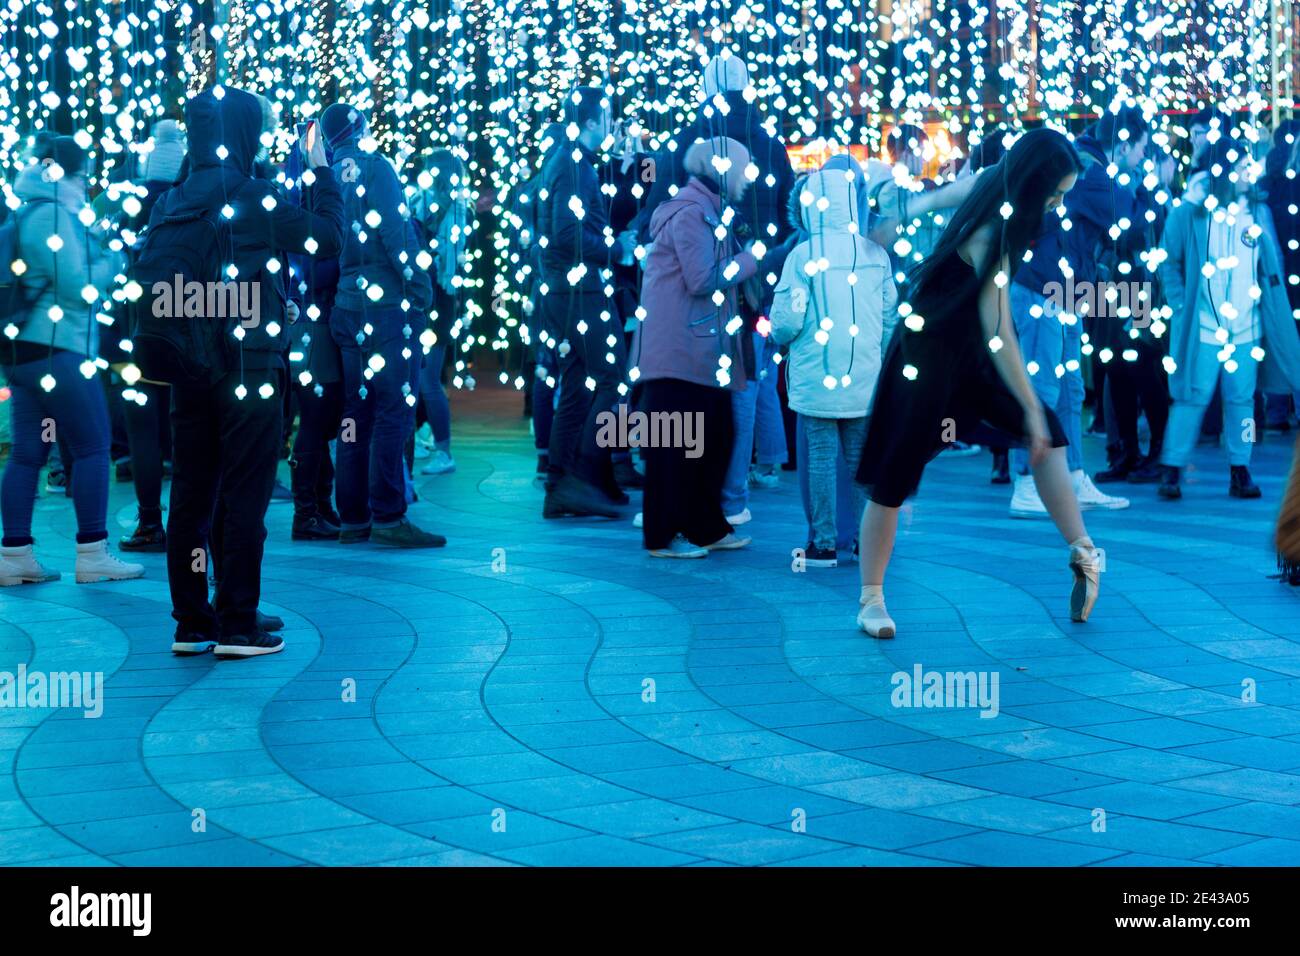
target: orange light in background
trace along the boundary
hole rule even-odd
[[[0,403],[8,401],[11,396],[11,389],[7,386],[0,386]]]

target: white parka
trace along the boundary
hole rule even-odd
[[[821,418],[852,418],[867,415],[881,366],[883,353],[897,320],[897,292],[887,251],[861,234],[864,227],[858,221],[857,190],[866,186],[844,170],[822,170],[808,176],[796,201],[800,203],[802,223],[808,237],[794,247],[786,260],[771,310],[772,336],[779,345],[789,343],[787,375],[789,407],[797,413]]]

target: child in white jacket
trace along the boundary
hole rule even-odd
[[[780,344],[788,344],[787,389],[790,408],[801,416],[807,440],[807,456],[801,467],[807,469],[812,540],[805,549],[805,564],[814,567],[833,567],[837,565],[835,508],[837,459],[842,453],[851,475],[856,471],[866,436],[868,412],[881,366],[884,348],[897,321],[897,292],[887,251],[864,235],[864,224],[859,222],[859,190],[867,187],[861,174],[853,169],[836,168],[812,173],[797,186],[794,197],[807,238],[795,246],[786,260],[770,314],[772,337]],[[853,483],[854,521],[859,521],[866,501],[864,490]]]

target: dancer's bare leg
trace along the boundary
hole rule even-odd
[[[897,529],[899,509],[882,506],[874,502],[869,502],[863,513],[859,536],[859,554],[861,581],[863,586],[882,586],[885,573],[893,551]]]
[[[1091,540],[1084,524],[1069,472],[1064,448],[1053,448],[1039,463],[1032,468],[1037,489],[1041,499],[1055,524],[1067,543],[1073,544],[1085,538],[1090,545]]]
[[[1102,552],[1095,547],[1085,527],[1070,477],[1064,448],[1054,448],[1033,467],[1035,481],[1040,497],[1062,536],[1070,546],[1070,566],[1074,579],[1070,602],[1071,618],[1077,622],[1086,621],[1096,601],[1099,588],[1099,577],[1103,564]]]
[[[858,625],[872,637],[891,638],[895,635],[895,626],[885,607],[883,596],[883,580],[895,543],[899,509],[870,502],[864,512],[859,535],[859,555],[862,590],[860,599],[861,609],[858,618]]]

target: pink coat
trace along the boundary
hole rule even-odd
[[[694,176],[675,196],[661,204],[652,215],[650,230],[653,243],[645,259],[641,301],[645,314],[636,331],[632,352],[636,381],[675,379],[707,386],[744,390],[745,380],[741,337],[747,333],[739,313],[739,284],[757,273],[758,264],[752,254],[740,250],[730,228],[720,241],[715,232],[721,223],[719,194]],[[730,359],[726,385],[719,377],[720,357]],[[716,290],[725,295],[721,306],[713,301]]]

